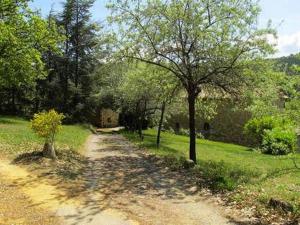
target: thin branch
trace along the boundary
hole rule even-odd
[[[247,52],[247,50],[243,48],[242,48],[240,52],[236,55],[228,66],[223,66],[215,68],[212,72],[209,73],[205,76],[200,78],[197,82],[197,84],[199,84],[207,79],[211,76],[213,75],[225,73],[233,68],[234,65],[239,58],[243,53]]]
[[[137,23],[141,29],[142,29],[146,36],[146,37],[150,43],[150,44],[154,51],[157,55],[162,57],[168,60],[176,66],[176,67],[181,73],[183,75],[185,74],[177,63],[172,59],[166,55],[162,54],[164,53],[159,52],[155,45],[154,41],[151,36],[147,31],[147,30],[143,24],[141,22],[140,18],[136,15],[130,11],[126,10],[127,9],[122,8],[122,10],[130,14]]]

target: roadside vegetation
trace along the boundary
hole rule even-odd
[[[18,117],[6,116],[0,116],[0,138],[1,154],[4,154],[10,158],[12,158],[24,153],[41,150],[43,149],[44,140],[37,135],[31,130],[29,121]],[[90,133],[87,126],[83,125],[63,125],[61,132],[57,135],[56,142],[56,146],[59,151],[63,149],[78,151],[80,151],[86,139]]]
[[[234,191],[230,195],[231,200],[248,207],[254,205],[259,212],[263,214],[266,210],[271,209],[270,200],[275,199],[293,205],[290,209],[291,213],[295,216],[300,214],[300,170],[295,167],[293,159],[300,164],[300,154],[280,156],[276,156],[264,154],[251,148],[238,145],[212,141],[201,139],[197,139],[197,152],[199,156],[197,165],[191,170],[191,174],[194,172],[195,179],[198,179],[199,185],[210,188],[214,192]],[[185,160],[188,159],[188,151],[189,141],[188,137],[167,132],[162,133],[161,145],[159,149],[156,146],[156,130],[150,129],[144,132],[144,139],[142,142],[136,133],[122,131],[123,135],[141,147],[156,155],[165,157],[166,161],[176,169],[184,167]],[[280,207],[276,210],[283,211]]]
[[[44,139],[40,137],[31,130],[30,123],[29,121],[18,117],[0,116],[0,140],[1,156],[12,160],[16,163],[22,165],[26,164],[33,171],[45,175],[54,175],[61,179],[65,178],[68,179],[74,179],[82,173],[86,163],[86,159],[80,153],[84,149],[84,144],[90,132],[87,126],[81,125],[63,125],[61,131],[56,138],[57,161],[43,157],[43,153]]]

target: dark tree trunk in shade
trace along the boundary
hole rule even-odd
[[[190,139],[190,147],[189,151],[190,159],[194,161],[196,164],[196,141],[195,122],[195,101],[197,96],[194,91],[188,93],[188,97],[189,115],[189,121]]]
[[[143,119],[144,118],[140,117],[139,121],[138,124],[139,122],[138,129],[138,133],[141,140],[143,140],[143,131],[142,133],[143,125]]]
[[[13,115],[17,114],[16,113],[16,102],[15,104],[16,96],[16,91],[14,90],[17,90],[13,87],[11,90],[11,105],[10,110]]]
[[[160,146],[160,139],[162,126],[164,117],[165,110],[165,106],[166,104],[164,101],[162,104],[161,111],[161,115],[159,123],[157,135],[157,139],[156,144],[158,149]]]

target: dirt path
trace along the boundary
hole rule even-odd
[[[86,176],[88,188],[91,190],[91,204],[94,205],[100,204],[102,209],[113,209],[117,212],[122,212],[122,215],[131,219],[119,224],[166,225],[214,225],[237,224],[227,219],[223,213],[225,210],[194,193],[196,188],[193,181],[189,180],[187,175],[172,171],[158,164],[156,159],[138,150],[122,136],[114,134],[102,134],[91,136],[88,143],[86,155],[89,159],[90,165]],[[116,224],[108,221],[99,224]]]
[[[114,134],[90,135],[86,148],[86,157],[88,157],[88,164],[84,174],[81,178],[84,184],[84,192],[75,194],[71,197],[51,183],[44,182],[22,168],[2,160],[0,164],[0,173],[13,182],[38,206],[48,210],[63,220],[63,224],[78,225],[218,225],[241,224],[250,224],[246,221],[239,224],[225,215],[226,209],[195,193],[194,183],[187,174],[172,171],[165,167],[154,158],[137,149],[122,136]]]

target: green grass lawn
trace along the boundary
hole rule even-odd
[[[4,155],[8,157],[14,157],[20,154],[37,150],[41,150],[43,143],[43,139],[39,138],[30,128],[30,122],[24,119],[16,117],[4,116],[0,116],[0,154]],[[57,136],[56,143],[57,149],[73,149],[79,151],[82,147],[84,143],[90,132],[87,128],[80,125],[69,125],[67,126],[63,126],[63,128]]]
[[[252,173],[247,175],[252,182],[243,182],[242,186],[248,190],[253,191],[258,200],[265,203],[272,197],[292,203],[297,211],[300,205],[300,170],[295,169],[295,167],[291,159],[291,156],[274,156],[262,154],[247,147],[237,145],[198,139],[197,142],[197,155],[198,163],[205,172],[211,170],[210,165],[225,165],[225,170],[229,166],[228,174],[220,169],[216,171],[229,176],[234,176],[231,170],[251,171],[258,177],[253,181],[250,177]],[[189,142],[189,138],[185,136],[180,136],[165,132],[162,133],[160,150],[156,148],[156,131],[152,129],[144,131],[145,136],[143,143],[139,140],[136,134],[125,132],[122,133],[130,140],[156,154],[161,155],[169,155],[177,157],[181,156],[188,157]],[[294,156],[300,166],[300,154]],[[238,196],[242,198],[247,196]],[[213,162],[211,164],[207,162]]]

